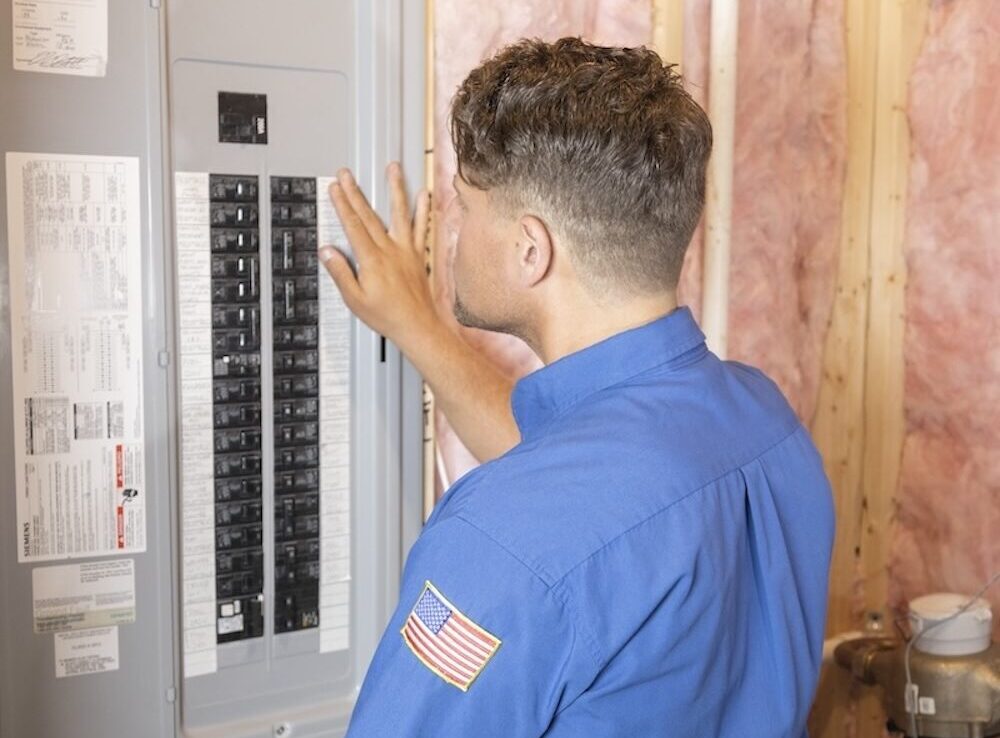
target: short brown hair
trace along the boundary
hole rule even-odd
[[[508,46],[473,70],[459,87],[451,106],[451,135],[457,154],[459,175],[472,186],[499,194],[504,202],[538,207],[552,226],[569,240],[571,254],[583,277],[599,290],[636,290],[652,292],[676,286],[685,251],[699,219],[705,198],[705,171],[712,144],[711,126],[705,113],[684,89],[679,75],[650,49],[601,47],[574,37],[551,42],[527,39]]]

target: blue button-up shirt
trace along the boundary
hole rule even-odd
[[[802,736],[820,665],[833,528],[832,498],[821,460],[806,432],[774,383],[756,369],[713,356],[689,311],[683,307],[654,322],[616,335],[557,361],[522,379],[515,388],[512,407],[523,438],[518,447],[462,477],[439,503],[406,562],[398,607],[374,656],[352,718],[349,736],[604,737],[668,736],[676,738]],[[463,631],[450,638],[443,624],[449,619],[481,639],[463,652]]]

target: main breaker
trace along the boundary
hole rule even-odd
[[[422,381],[393,346],[352,317],[317,258],[319,245],[350,249],[327,192],[338,168],[350,167],[382,215],[387,215],[386,164],[399,159],[413,184],[424,176],[424,4],[407,0],[79,0],[14,0],[0,33],[0,292],[0,722],[0,737],[342,736],[370,658],[394,606],[402,562],[422,523]]]

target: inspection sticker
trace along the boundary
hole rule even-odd
[[[117,559],[57,566],[37,567],[32,571],[34,632],[38,633],[77,630],[133,623],[136,617],[134,559]]]

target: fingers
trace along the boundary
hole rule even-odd
[[[358,186],[350,170],[345,168],[338,171],[337,176],[337,182],[333,186],[341,189],[355,216],[367,231],[371,240],[376,246],[387,246],[387,234],[384,225],[379,217],[372,208]]]
[[[338,181],[334,181],[329,188],[329,195],[349,241],[357,257],[359,264],[367,262],[376,246],[367,229],[348,200],[343,188]]]
[[[330,246],[325,246],[318,250],[318,256],[340,291],[345,303],[355,313],[363,301],[363,293],[355,275],[345,255],[335,248]]]
[[[413,225],[413,247],[418,253],[423,254],[426,249],[426,240],[428,236],[429,224],[431,205],[431,198],[430,193],[426,190],[422,190],[417,194],[416,208]]]
[[[389,184],[391,211],[390,224],[390,235],[395,242],[404,244],[409,236],[410,220],[410,210],[404,175],[398,162],[391,162],[387,169],[387,173]]]

